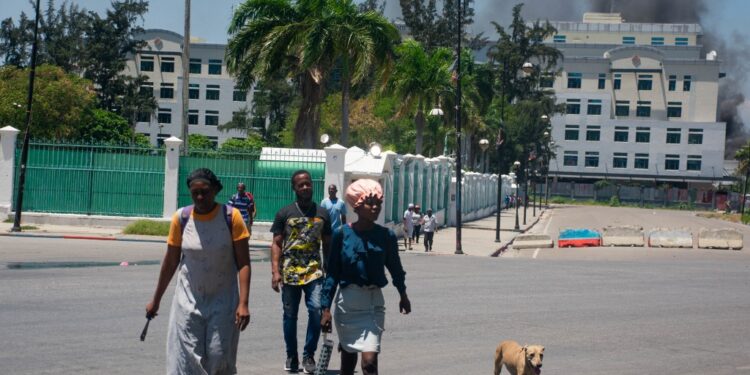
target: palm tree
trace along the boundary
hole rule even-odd
[[[398,62],[395,68],[387,89],[401,99],[401,103],[397,116],[414,113],[416,128],[416,154],[422,154],[423,134],[425,122],[424,110],[439,102],[440,95],[451,95],[451,64],[453,59],[451,51],[445,48],[437,48],[431,53],[427,53],[418,42],[411,40],[403,43],[397,49]]]

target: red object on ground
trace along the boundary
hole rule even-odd
[[[569,247],[597,247],[601,246],[601,238],[586,238],[584,239],[562,239],[558,240],[558,248]]]

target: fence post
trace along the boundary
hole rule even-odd
[[[0,129],[0,214],[4,215],[10,213],[12,209],[14,179],[15,175],[14,171],[15,165],[15,144],[19,130],[10,126],[7,126]]]
[[[325,181],[324,189],[327,193],[327,188],[332,184],[336,185],[341,197],[346,190],[345,173],[345,160],[347,148],[338,144],[334,144],[324,148],[326,156]],[[328,196],[325,193],[324,196]]]
[[[171,218],[174,213],[177,209],[178,204],[179,172],[179,162],[180,146],[184,141],[174,136],[172,136],[164,141],[166,146],[164,179],[164,191],[163,214],[163,218]]]

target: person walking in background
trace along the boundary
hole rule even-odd
[[[335,322],[341,353],[341,375],[353,375],[358,361],[358,353],[361,353],[361,368],[364,375],[378,375],[378,357],[385,320],[385,303],[382,290],[388,283],[385,273],[386,268],[391,275],[393,283],[400,295],[399,309],[402,314],[408,314],[412,311],[410,301],[406,293],[405,278],[406,273],[402,266],[398,252],[398,241],[393,231],[375,223],[382,209],[383,193],[380,184],[376,181],[368,179],[360,179],[348,186],[345,196],[347,201],[359,218],[355,223],[342,226],[334,232],[331,245],[331,253],[328,262],[328,271],[322,293],[321,303],[323,310],[320,327],[326,332],[332,332],[332,317]],[[330,314],[335,297],[334,315]]]
[[[418,245],[419,242],[420,233],[422,226],[422,220],[423,216],[421,212],[421,208],[420,205],[414,205],[414,210],[412,214],[413,220],[412,220],[414,228],[412,238]]]
[[[250,231],[256,214],[256,205],[252,193],[246,191],[246,185],[241,182],[237,184],[237,193],[235,194],[229,199],[228,204],[238,209],[249,231]]]
[[[315,371],[314,357],[320,334],[321,309],[320,294],[323,282],[323,259],[327,259],[331,232],[331,222],[327,211],[312,201],[313,187],[310,172],[298,169],[291,177],[292,188],[296,195],[296,201],[280,209],[277,213],[271,228],[273,239],[271,247],[272,287],[276,292],[281,292],[283,307],[283,329],[286,348],[286,360],[284,369],[290,372],[299,372],[299,363],[297,341],[297,323],[299,306],[303,292],[308,313],[308,322],[303,354],[302,368],[304,373],[310,374]],[[321,258],[321,244],[323,255]]]
[[[221,183],[211,170],[201,168],[192,172],[187,179],[193,205],[181,208],[173,215],[167,242],[167,251],[162,262],[157,285],[153,298],[146,306],[146,314],[149,319],[157,316],[161,300],[175,272],[179,270],[172,303],[167,338],[167,374],[236,374],[236,362],[239,333],[248,326],[250,318],[248,303],[251,273],[248,243],[249,233],[240,213],[237,209],[215,203],[215,197],[222,188]]]
[[[414,205],[410,202],[406,211],[404,212],[403,217],[404,242],[405,249],[410,250],[412,249],[412,239],[414,227],[413,216]]]
[[[337,198],[337,188],[335,184],[331,184],[328,188],[329,197],[324,199],[320,205],[328,211],[331,222],[331,226],[334,230],[341,225],[346,223],[346,204],[342,200]]]
[[[425,252],[432,251],[433,240],[434,235],[437,231],[437,218],[433,214],[432,208],[427,208],[426,214],[423,218],[423,224],[424,240]]]

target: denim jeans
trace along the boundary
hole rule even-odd
[[[283,329],[287,356],[297,356],[297,321],[300,302],[303,292],[308,313],[308,320],[306,337],[303,352],[303,357],[306,356],[314,357],[321,329],[320,323],[321,317],[321,292],[323,284],[323,278],[312,281],[305,285],[298,286],[292,285],[283,285],[282,289],[283,317]]]

